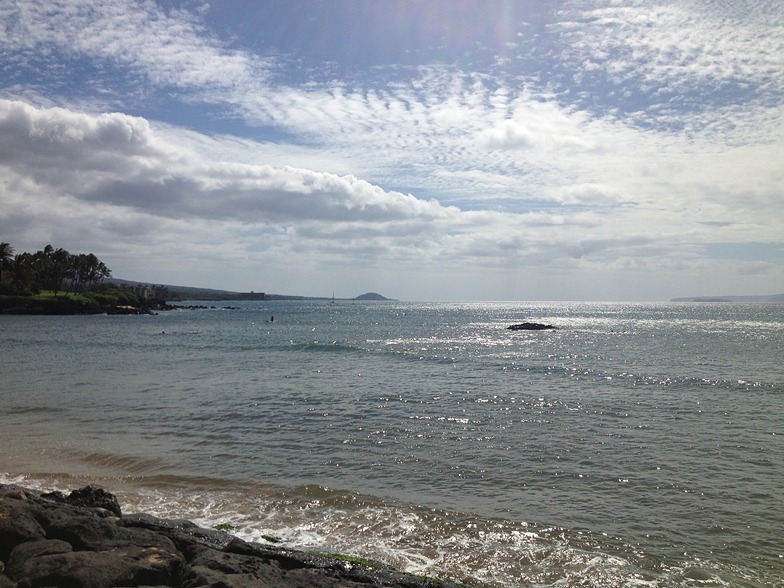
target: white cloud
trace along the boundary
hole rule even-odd
[[[19,51],[28,58],[45,58],[48,53],[58,52],[72,59],[88,57],[124,64],[153,83],[175,87],[230,88],[239,80],[265,77],[268,66],[264,61],[245,52],[233,51],[208,36],[197,18],[184,11],[166,11],[151,1],[94,3],[88,0],[53,0],[45,2],[29,2],[18,0],[7,3],[0,13],[5,23],[3,45]],[[57,78],[58,70],[50,70],[51,74]],[[60,75],[72,75],[66,69]]]
[[[120,114],[89,115],[73,113],[64,109],[37,109],[23,103],[1,100],[0,105],[0,163],[12,167],[14,173],[27,176],[52,190],[57,189],[75,198],[121,206],[164,216],[227,219],[248,222],[294,222],[301,220],[391,221],[414,217],[432,220],[455,213],[433,201],[426,202],[409,195],[387,191],[357,178],[294,168],[205,161],[199,154],[165,143],[155,135],[147,121]]]
[[[226,266],[259,267],[259,263],[350,265],[354,259],[376,269],[393,262],[403,267],[504,268],[512,272],[546,268],[556,271],[714,271],[701,262],[699,245],[715,241],[782,240],[784,217],[781,213],[781,142],[784,135],[782,12],[763,2],[729,9],[722,3],[601,3],[575,13],[564,8],[548,33],[552,49],[533,58],[513,53],[529,45],[508,47],[503,67],[519,62],[558,69],[551,80],[537,70],[501,76],[442,65],[395,69],[395,81],[379,84],[358,74],[352,81],[275,83],[280,61],[232,47],[207,30],[201,15],[161,8],[153,2],[105,3],[60,0],[44,3],[16,1],[0,5],[0,47],[8,58],[0,70],[10,76],[0,103],[0,226],[7,242],[19,237],[18,249],[36,241],[36,217],[40,234],[101,244],[108,234],[144,236],[134,246],[147,254],[163,247],[186,249],[184,266],[221,258]],[[138,97],[163,93],[187,106],[211,106],[213,115],[231,117],[252,136],[256,129],[273,129],[265,141],[187,129],[168,123],[101,110],[123,110],[125,88]],[[97,87],[57,95],[72,74],[69,67],[84,63]],[[41,78],[26,86],[17,74],[41,66]],[[562,87],[567,72],[586,85],[571,93]],[[775,275],[774,265],[756,268]]]
[[[193,131],[184,134],[188,141],[175,142],[176,130],[168,127],[161,134],[144,119],[118,114],[89,115],[60,108],[36,108],[22,102],[1,100],[0,105],[0,164],[2,172],[4,210],[0,228],[27,216],[24,210],[45,211],[45,226],[57,227],[42,241],[79,240],[104,246],[109,236],[135,242],[133,248],[148,254],[188,242],[186,258],[244,266],[253,257],[284,265],[294,259],[320,260],[331,266],[359,263],[378,268],[390,263],[412,268],[424,263],[444,268],[539,268],[544,271],[599,271],[616,267],[662,267],[667,259],[683,259],[683,249],[652,247],[657,243],[697,242],[715,237],[717,229],[703,221],[733,221],[721,231],[739,236],[773,234],[781,229],[781,221],[744,212],[734,197],[749,199],[749,191],[692,196],[692,192],[714,180],[700,177],[711,166],[682,166],[682,152],[656,161],[651,157],[660,140],[641,148],[646,165],[669,168],[673,175],[665,183],[659,170],[635,184],[639,155],[623,154],[623,140],[609,161],[628,167],[628,174],[615,175],[607,182],[568,183],[558,180],[544,196],[552,201],[554,208],[522,213],[466,211],[381,188],[359,178],[297,168],[232,162],[206,157],[193,146],[209,145],[212,156],[222,153],[219,138],[196,140]],[[759,157],[743,156],[741,152],[728,155],[734,174],[744,165],[754,174]],[[32,241],[31,222],[15,234],[24,241]],[[776,195],[762,191],[755,196],[763,201]],[[677,186],[687,177],[694,178],[688,186]],[[627,207],[610,206],[627,201]]]
[[[579,21],[563,27],[564,39],[564,56],[575,63],[589,62],[593,70],[598,63],[607,71],[611,79],[619,84],[631,84],[638,89],[675,95],[680,102],[689,101],[688,94],[696,91],[699,97],[691,107],[697,111],[707,100],[713,102],[712,93],[729,85],[755,87],[751,95],[767,94],[780,95],[784,73],[784,26],[781,10],[768,10],[773,4],[764,2],[716,2],[690,3],[671,1],[639,1],[591,6],[580,11]]]

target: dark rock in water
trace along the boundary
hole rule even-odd
[[[107,492],[102,489],[91,486],[86,487],[72,491],[67,497],[63,494],[57,491],[41,495],[42,497],[72,505],[93,508],[103,509],[118,517],[122,516],[121,508],[116,498],[113,494]]]
[[[59,492],[43,493],[19,487],[0,484],[0,587],[71,586],[98,588],[120,586],[166,586],[187,588],[201,586],[224,586],[238,588],[278,587],[347,588],[458,588],[453,584],[367,566],[332,557],[243,541],[224,532],[201,528],[189,521],[159,519],[147,514],[122,516],[116,498],[108,492],[88,486],[66,496]]]
[[[528,322],[523,322],[525,323],[515,324],[506,328],[512,330],[553,330],[557,329],[557,327],[540,323]]]

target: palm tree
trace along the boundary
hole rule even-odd
[[[24,291],[33,289],[36,280],[33,268],[33,263],[34,259],[32,254],[26,252],[15,255],[12,267],[13,271],[12,286],[16,291]]]
[[[2,270],[8,267],[14,258],[14,249],[9,243],[5,242],[0,242],[0,284],[2,281]]]

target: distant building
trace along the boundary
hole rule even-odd
[[[123,287],[145,301],[158,297],[158,287],[153,285],[143,284],[123,284]]]

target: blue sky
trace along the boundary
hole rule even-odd
[[[0,1],[0,238],[20,251],[37,250],[49,243],[75,253],[94,252],[120,277],[143,281],[278,293],[351,297],[370,290],[404,300],[659,300],[699,294],[767,294],[784,292],[784,5],[777,0],[743,1],[402,1],[398,0],[93,2],[88,0]]]

